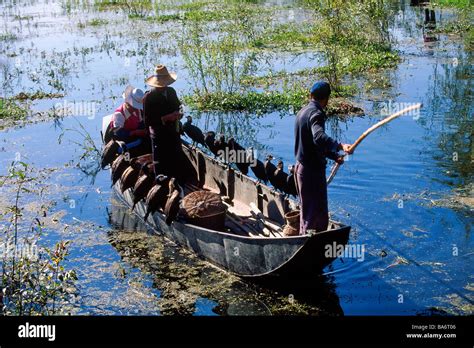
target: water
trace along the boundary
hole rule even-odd
[[[45,194],[40,203],[51,205],[45,218],[48,227],[42,243],[49,244],[61,239],[73,240],[67,266],[78,270],[79,296],[74,304],[78,314],[118,314],[265,315],[285,313],[335,315],[419,314],[442,313],[473,314],[473,248],[471,230],[473,219],[473,144],[472,52],[466,50],[459,39],[439,35],[436,43],[425,43],[418,22],[422,21],[421,12],[402,3],[392,26],[403,60],[397,68],[387,73],[392,87],[356,98],[371,116],[352,118],[329,127],[343,142],[351,142],[379,119],[377,111],[392,102],[423,102],[420,115],[404,116],[367,137],[340,170],[329,189],[330,209],[336,218],[352,226],[350,243],[365,247],[363,262],[353,258],[338,259],[326,269],[324,275],[286,286],[271,287],[242,281],[215,268],[149,231],[115,199],[110,188],[109,172],[83,166],[94,161],[79,160],[83,150],[72,141],[82,142],[82,137],[66,129],[78,127],[79,122],[91,134],[96,144],[100,144],[100,116],[93,118],[85,113],[56,122],[48,121],[0,132],[0,174],[4,175],[9,164],[20,154],[21,159],[42,172]],[[1,50],[3,93],[7,95],[36,90],[55,91],[54,79],[62,83],[59,87],[67,102],[94,103],[97,115],[107,115],[118,105],[123,88],[129,83],[141,87],[156,60],[155,52],[160,52],[159,60],[180,74],[175,86],[180,96],[193,90],[184,63],[170,40],[146,40],[146,33],[163,31],[166,38],[171,35],[159,25],[138,24],[122,29],[123,21],[118,15],[77,8],[71,11],[57,3],[28,0],[24,6],[2,4],[2,29],[17,36],[17,40],[2,42]],[[204,129],[227,129],[247,146],[258,148],[262,156],[270,152],[289,164],[293,161],[293,116],[273,113],[259,117],[240,115],[201,115],[195,122]],[[270,54],[262,65],[260,72],[311,67],[311,54]],[[77,23],[100,17],[110,21],[106,26],[78,28]],[[34,110],[47,110],[64,99],[34,101]],[[25,216],[36,216],[36,205],[24,198]],[[34,16],[27,24],[11,19],[13,15]],[[0,208],[5,205],[11,189],[3,187]],[[453,14],[446,10],[441,12],[443,21]],[[62,143],[58,146],[58,137],[65,131]]]

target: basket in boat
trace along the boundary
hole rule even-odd
[[[298,210],[294,210],[285,214],[286,224],[283,230],[283,234],[287,236],[292,236],[297,235],[299,234],[300,226],[300,211]]]
[[[285,225],[283,229],[283,234],[286,236],[295,236],[299,235],[299,229],[297,229],[289,225]]]
[[[195,225],[206,228],[221,231],[225,229],[225,218],[227,210],[227,206],[222,201],[220,195],[207,191],[202,190],[198,191],[195,191],[185,196],[182,202],[182,207],[187,221]]]

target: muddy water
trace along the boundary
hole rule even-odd
[[[93,153],[80,160],[83,151],[74,141],[83,142],[81,136],[68,130],[81,124],[99,146],[101,116],[110,113],[120,103],[119,98],[125,85],[130,83],[140,87],[159,53],[160,60],[180,73],[176,88],[181,95],[193,89],[184,63],[170,37],[170,27],[138,22],[124,31],[121,26],[129,21],[119,13],[97,12],[92,8],[71,8],[59,2],[28,1],[17,4],[9,1],[2,3],[1,28],[11,39],[1,41],[2,91],[7,96],[29,91],[61,92],[66,98],[33,101],[32,108],[36,111],[48,110],[56,104],[74,105],[76,117],[6,129],[0,133],[0,174],[5,175],[9,164],[17,157],[38,169],[54,169],[44,174],[45,200],[50,203],[44,221],[48,222],[43,244],[49,244],[61,239],[73,240],[68,266],[77,269],[79,294],[74,304],[79,314],[171,314],[226,315],[317,314],[327,315],[447,313],[472,314],[474,298],[472,224],[473,220],[473,144],[472,52],[466,51],[461,40],[452,36],[437,35],[437,41],[425,43],[419,23],[423,21],[421,10],[402,4],[393,22],[392,32],[403,59],[397,68],[386,73],[391,87],[355,97],[369,115],[333,124],[330,130],[343,141],[352,141],[379,119],[377,115],[395,103],[422,102],[424,106],[419,114],[403,117],[369,136],[339,172],[329,189],[330,208],[336,218],[353,226],[350,244],[364,248],[363,255],[338,259],[321,275],[284,288],[247,283],[218,270],[147,230],[112,195],[108,171],[97,171]],[[293,116],[273,113],[257,118],[253,115],[196,115],[196,123],[204,129],[229,130],[245,145],[258,148],[262,156],[269,152],[291,164]],[[312,54],[273,54],[269,52],[259,71],[289,71],[312,66]],[[37,213],[37,199],[25,197],[23,204],[30,217]],[[8,204],[11,188],[3,187],[0,208]],[[95,18],[103,18],[108,23],[100,26],[79,25]],[[444,21],[453,14],[445,10],[436,14]],[[145,40],[155,34],[160,40]],[[57,139],[65,132],[60,146]]]

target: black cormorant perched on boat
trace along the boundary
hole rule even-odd
[[[111,166],[111,167],[112,186],[119,180],[125,170],[131,165],[135,162],[135,158],[130,161],[129,162],[124,154],[120,154],[114,161]]]
[[[207,131],[209,132],[206,132],[204,139],[206,145],[213,155],[217,157],[218,155],[217,151],[218,151],[217,147],[215,145],[215,132],[211,131]]]
[[[287,178],[287,183],[285,192],[290,195],[292,195],[296,197],[298,193],[297,192],[296,184],[295,169],[294,165],[290,165],[288,168],[290,173]]]
[[[187,116],[187,121],[183,124],[183,128],[182,128],[185,134],[191,139],[192,139],[194,145],[199,144],[203,145],[201,146],[206,146],[205,139],[204,135],[200,128],[192,124],[192,118],[191,116]]]
[[[284,172],[283,167],[283,161],[279,160],[277,164],[276,169],[274,172],[273,177],[273,181],[272,183],[275,188],[282,192],[286,192],[286,190],[288,174]]]
[[[162,175],[158,175],[156,179],[156,184],[151,188],[146,197],[146,201],[147,209],[144,219],[146,222],[150,213],[152,213],[164,208],[167,200],[167,196],[169,192],[169,177]]]
[[[147,166],[143,168],[143,174],[138,179],[133,189],[133,202],[132,211],[133,211],[137,203],[146,197],[148,193],[154,185],[155,183],[154,171]]]
[[[272,185],[276,188],[275,183],[275,173],[277,169],[277,167],[271,162],[274,157],[272,155],[268,155],[264,163],[265,173],[268,179]]]
[[[167,216],[165,221],[167,225],[170,225],[176,218],[179,212],[182,192],[181,188],[178,184],[175,178],[171,178],[169,182],[169,192],[167,201],[164,210],[164,214]]]
[[[256,158],[254,158],[253,149],[251,146],[248,150],[251,151],[252,155],[252,159],[255,161],[255,165],[251,165],[250,168],[259,182],[262,182],[267,183],[268,179],[266,175],[264,164],[264,163]]]
[[[214,143],[217,155],[215,156],[221,157],[221,158],[225,163],[226,161],[225,155],[226,151],[226,147],[227,149],[229,146],[225,139],[225,136],[222,134],[221,133],[217,139],[216,139]]]
[[[147,166],[152,166],[152,162],[149,162],[142,165],[137,165],[138,163],[134,165],[129,166],[124,172],[121,177],[121,191],[123,192],[130,188],[134,187],[139,177],[144,171]]]
[[[233,151],[235,156],[236,161],[234,162],[237,167],[243,174],[247,175],[248,173],[248,169],[250,164],[247,160],[247,153],[245,149],[241,145],[237,143],[233,137],[230,137],[227,142],[229,146],[229,149]],[[242,156],[243,158],[240,157]]]
[[[125,149],[126,145],[124,142],[118,141],[114,139],[111,139],[105,146],[102,152],[101,159],[101,168],[103,169],[108,165],[112,163],[117,157],[119,148]]]

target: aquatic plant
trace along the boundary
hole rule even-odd
[[[96,176],[101,170],[100,158],[101,156],[101,151],[91,135],[80,121],[74,118],[79,126],[63,129],[58,138],[58,144],[62,144],[64,137],[68,132],[70,136],[67,137],[69,142],[76,145],[82,152],[77,161],[76,166],[86,175],[91,178],[91,185],[94,181]],[[71,135],[72,134],[78,135],[79,139],[75,140]]]
[[[470,0],[436,0],[432,3],[434,6],[447,7],[453,7],[463,9],[473,8],[474,7],[474,3]]]
[[[327,0],[305,0],[306,5],[313,9],[319,16],[315,32],[317,41],[322,44],[321,48],[326,64],[320,71],[336,91],[340,88],[342,76],[347,73],[361,72],[369,68],[382,68],[393,67],[398,60],[398,55],[391,51],[390,39],[388,24],[391,12],[385,0],[373,0],[361,2],[357,1]],[[363,23],[365,30],[361,30],[361,23]]]
[[[100,18],[96,18],[85,22],[80,22],[78,23],[78,27],[82,29],[88,26],[100,26],[105,25],[109,23],[108,20]]]
[[[18,120],[23,119],[29,114],[29,108],[26,104],[22,103],[15,102],[12,98],[0,98],[0,120],[10,119],[14,120]]]
[[[49,93],[42,91],[35,91],[34,93],[28,92],[21,92],[16,95],[10,99],[17,100],[28,100],[47,99],[60,98],[64,97],[64,94],[56,93]]]
[[[226,25],[226,29],[216,34],[215,38],[204,37],[205,27],[197,21],[183,27],[183,33],[177,38],[181,53],[192,78],[195,93],[202,96],[211,93],[233,93],[239,88],[241,78],[249,74],[254,67],[254,62],[256,58],[256,53],[242,50],[253,38],[252,24],[248,24],[252,19],[250,12],[243,11]]]
[[[14,202],[2,216],[9,219],[10,224],[3,234],[1,263],[2,271],[0,281],[0,310],[3,315],[52,315],[65,312],[66,306],[75,292],[74,282],[78,279],[74,270],[66,270],[63,264],[68,254],[69,241],[60,241],[52,248],[41,247],[36,244],[40,242],[43,227],[39,219],[35,219],[31,224],[31,231],[24,230],[24,224],[20,224],[23,215],[20,200],[23,194],[32,193],[31,185],[38,185],[37,178],[31,175],[31,170],[25,162],[18,161],[12,163],[7,176],[0,183],[1,188],[7,181],[9,185],[15,185]],[[22,244],[19,235],[25,235]]]
[[[151,0],[95,0],[94,4],[97,9],[101,11],[107,11],[113,9],[120,9],[127,13],[130,17],[146,17],[153,9],[153,4]]]
[[[185,102],[192,107],[201,111],[220,111],[224,112],[231,111],[245,111],[259,115],[275,111],[293,114],[303,107],[309,101],[309,94],[308,90],[305,86],[295,85],[286,87],[286,88],[280,91],[276,90],[260,92],[255,91],[223,93],[212,93],[189,95],[184,97]],[[328,107],[328,114],[360,114],[364,112],[359,108],[346,101],[339,99],[332,99]]]

